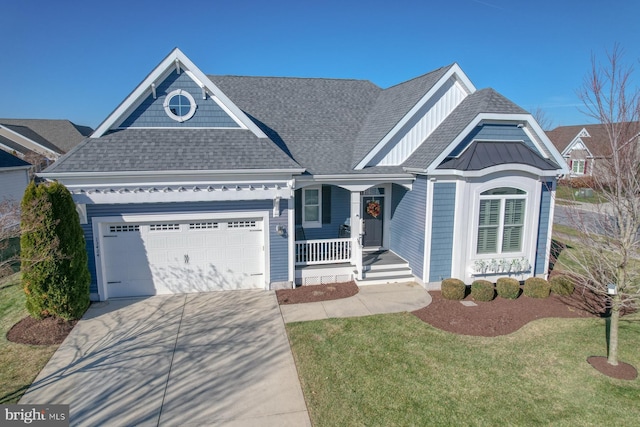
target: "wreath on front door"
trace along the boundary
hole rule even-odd
[[[374,200],[367,203],[366,212],[371,216],[375,218],[377,218],[380,214],[380,202],[375,200]]]

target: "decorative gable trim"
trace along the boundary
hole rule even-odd
[[[425,105],[431,101],[437,103],[437,99],[433,99],[452,77],[455,81],[455,85],[460,86],[466,94],[456,100],[456,106],[467,96],[476,91],[476,88],[456,62],[450,68],[438,81],[411,109],[371,151],[356,165],[355,170],[360,170],[374,162],[375,158],[379,155],[386,149],[392,149],[388,145],[394,141],[402,131],[405,126],[410,125],[412,121]],[[421,141],[413,147],[412,152],[422,143],[437,126],[431,127],[428,135],[421,135]],[[455,105],[448,113],[441,118],[441,123],[446,117],[455,107]],[[409,154],[403,158],[409,158]],[[390,164],[386,162],[383,164]]]
[[[529,136],[540,155],[545,158],[552,160],[562,168],[557,172],[563,174],[568,173],[568,168],[564,159],[531,114],[504,114],[482,113],[477,115],[451,143],[440,154],[423,172],[429,175],[438,173],[436,169],[476,126],[486,123],[506,123],[504,122],[518,123]]]
[[[150,93],[155,97],[156,86],[175,70],[179,73],[183,70],[202,90],[202,95],[205,100],[207,94],[238,124],[240,129],[247,129],[260,138],[267,138],[263,131],[241,110],[180,50],[176,47],[102,123],[90,137],[97,138],[102,136],[108,131],[116,127],[125,120],[127,116],[139,106]]]
[[[565,148],[562,152],[562,156],[569,157],[571,152],[574,150],[586,150],[588,154],[587,157],[592,158],[594,157],[590,150],[587,147],[582,138],[592,137],[584,127],[569,144]]]

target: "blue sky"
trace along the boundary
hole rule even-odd
[[[589,69],[592,53],[602,59],[617,41],[626,51],[626,60],[640,67],[640,3],[636,0],[611,0],[607,2],[592,0],[461,0],[275,1],[187,1],[137,1],[1,0],[0,37],[4,41],[0,63],[0,117],[68,119],[80,125],[96,127],[176,45],[206,74],[219,74],[367,79],[382,87],[388,87],[456,61],[478,88],[491,87],[529,111],[542,108],[555,126],[590,122],[578,109],[581,104],[576,93]]]

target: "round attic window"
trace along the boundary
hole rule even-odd
[[[196,103],[193,97],[186,91],[179,89],[169,93],[166,97],[165,101],[163,105],[166,113],[170,118],[179,122],[183,122],[190,119],[195,113],[196,107]]]

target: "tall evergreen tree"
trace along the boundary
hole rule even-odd
[[[83,233],[71,194],[62,184],[54,182],[37,185],[32,182],[26,189],[22,202],[22,212],[21,225],[23,232],[21,237],[22,281],[26,297],[27,310],[33,318],[53,316],[65,319],[76,319],[83,315],[89,304],[89,292],[90,274],[88,270],[85,242]]]

